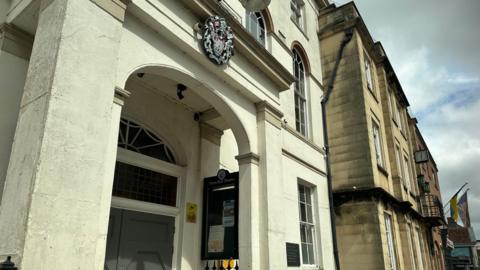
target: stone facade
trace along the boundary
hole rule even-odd
[[[324,0],[271,1],[267,9],[253,13],[247,12],[239,0],[12,0],[0,2],[0,209],[0,260],[10,255],[20,270],[67,269],[100,270],[133,262],[138,269],[149,270],[156,261],[167,269],[204,269],[208,260],[202,257],[205,232],[202,223],[204,179],[217,175],[220,169],[238,173],[238,262],[241,270],[274,269],[335,269],[335,231],[337,236],[341,269],[438,269],[438,255],[430,247],[431,228],[417,199],[423,194],[416,183],[422,167],[412,162],[420,134],[410,119],[407,110],[408,102],[380,43],[374,43],[353,3],[338,8]],[[208,59],[202,47],[202,24],[212,15],[223,17],[234,32],[234,55],[226,65],[217,65]],[[137,225],[136,237],[127,244],[121,242],[122,232],[114,230],[118,212],[122,225],[126,215],[155,219],[163,233]],[[342,55],[330,100],[327,104],[327,123],[323,123],[322,104],[347,29],[354,29]],[[158,258],[146,260],[120,255],[121,251],[140,244],[159,249]],[[146,179],[151,175],[159,177],[154,183],[124,186],[123,193],[118,192],[119,178]],[[287,266],[286,243],[297,244],[299,261]],[[330,151],[332,183],[327,181],[326,149]],[[168,203],[143,200],[137,194],[169,199]],[[171,181],[151,196],[152,187],[165,179]],[[330,202],[329,184],[333,185],[335,209]],[[328,126],[329,146],[325,145],[324,124]],[[141,150],[158,146],[154,152]],[[336,218],[336,231],[332,226],[332,218]]]
[[[15,0],[0,2],[0,81],[2,97],[0,101],[0,182],[3,189],[0,210],[0,260],[10,255],[20,270],[59,269],[104,269],[112,234],[112,209],[165,217],[173,221],[172,251],[167,263],[171,269],[204,269],[205,263],[201,257],[202,232],[203,178],[215,175],[220,168],[239,173],[238,260],[241,269],[287,269],[286,242],[298,244],[301,265],[290,269],[334,269],[334,259],[321,110],[323,87],[322,69],[317,34],[317,15],[328,3],[319,0],[299,1],[296,14],[292,12],[289,2],[273,1],[267,9],[260,12],[263,22],[263,36],[249,31],[249,15],[238,0],[125,1],[119,0]],[[111,194],[119,175],[118,163],[177,179],[173,205],[162,205]],[[204,55],[198,26],[212,15],[224,17],[234,33],[235,54],[227,65],[216,66]],[[173,158],[162,160],[118,144],[125,126],[123,121],[131,121],[159,140]],[[306,130],[304,134],[297,131],[292,66],[294,51],[303,59]],[[300,211],[300,186],[308,191],[308,224],[301,225],[304,213]],[[186,204],[198,206],[196,222],[187,220]],[[301,228],[308,229],[310,239],[301,238]],[[181,100],[176,92],[186,87]],[[158,232],[150,234],[152,241],[158,238]]]
[[[422,161],[422,163],[417,163],[415,167],[417,174],[417,178],[422,179],[421,183],[425,182],[424,186],[420,186],[420,193],[424,196],[421,198],[426,198],[423,202],[422,208],[426,211],[431,209],[431,203],[442,202],[440,187],[438,177],[438,168],[419,129],[417,125],[417,119],[409,117],[410,134],[415,138],[411,141],[412,147],[414,151],[427,151],[428,155],[426,161]],[[429,241],[431,259],[436,268],[434,269],[446,269],[444,252],[445,248],[443,247],[440,226],[434,226],[438,223],[433,223],[430,230],[431,234],[426,236]],[[433,215],[437,213],[432,213]]]
[[[336,219],[336,227],[341,269],[442,269],[437,262],[442,260],[441,253],[432,253],[435,247],[431,246],[431,226],[420,204],[422,196],[417,181],[417,170],[414,160],[414,144],[416,135],[410,128],[410,117],[407,110],[409,103],[380,43],[374,42],[353,2],[338,7],[331,5],[322,10],[319,19],[319,31],[324,83],[327,88],[336,64],[339,64],[327,109],[327,126]],[[337,63],[339,47],[350,31],[354,32],[351,40],[346,46]]]

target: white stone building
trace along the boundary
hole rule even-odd
[[[0,0],[0,259],[10,256],[20,270],[183,269],[205,269],[201,254],[202,240],[203,178],[215,176],[220,168],[239,173],[238,258],[240,269],[287,269],[287,264],[286,243],[299,244],[300,265],[288,269],[334,269],[334,257],[322,130],[321,102],[323,90],[319,43],[317,35],[318,10],[326,5],[326,0],[273,0],[268,9],[255,13],[246,12],[239,0]],[[224,17],[233,30],[235,54],[226,65],[213,64],[204,53],[199,25],[212,15]],[[192,206],[192,212],[187,213],[186,205]]]

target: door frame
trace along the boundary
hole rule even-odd
[[[111,207],[120,209],[174,217],[175,221],[175,227],[173,241],[172,270],[181,269],[181,258],[182,242],[180,237],[183,233],[183,224],[180,217],[184,216],[184,207],[179,207],[184,205],[184,201],[186,172],[186,167],[174,164],[147,156],[122,148],[117,148],[117,157],[116,161],[146,169],[171,176],[176,177],[177,179],[176,206],[170,206],[141,201],[113,196],[111,200]]]

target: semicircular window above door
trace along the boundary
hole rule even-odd
[[[175,164],[176,162],[173,152],[163,140],[153,132],[147,129],[141,125],[131,120],[121,117],[118,141],[118,147],[119,147],[145,155],[171,163]]]

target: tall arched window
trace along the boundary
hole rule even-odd
[[[296,124],[296,130],[302,134],[302,135],[307,136],[307,107],[307,99],[305,83],[305,66],[304,61],[299,53],[296,49],[293,49],[293,67],[295,80],[294,89],[295,114]]]
[[[266,45],[266,25],[265,20],[261,12],[251,12],[247,13],[247,29],[254,37],[257,41],[265,47]]]

